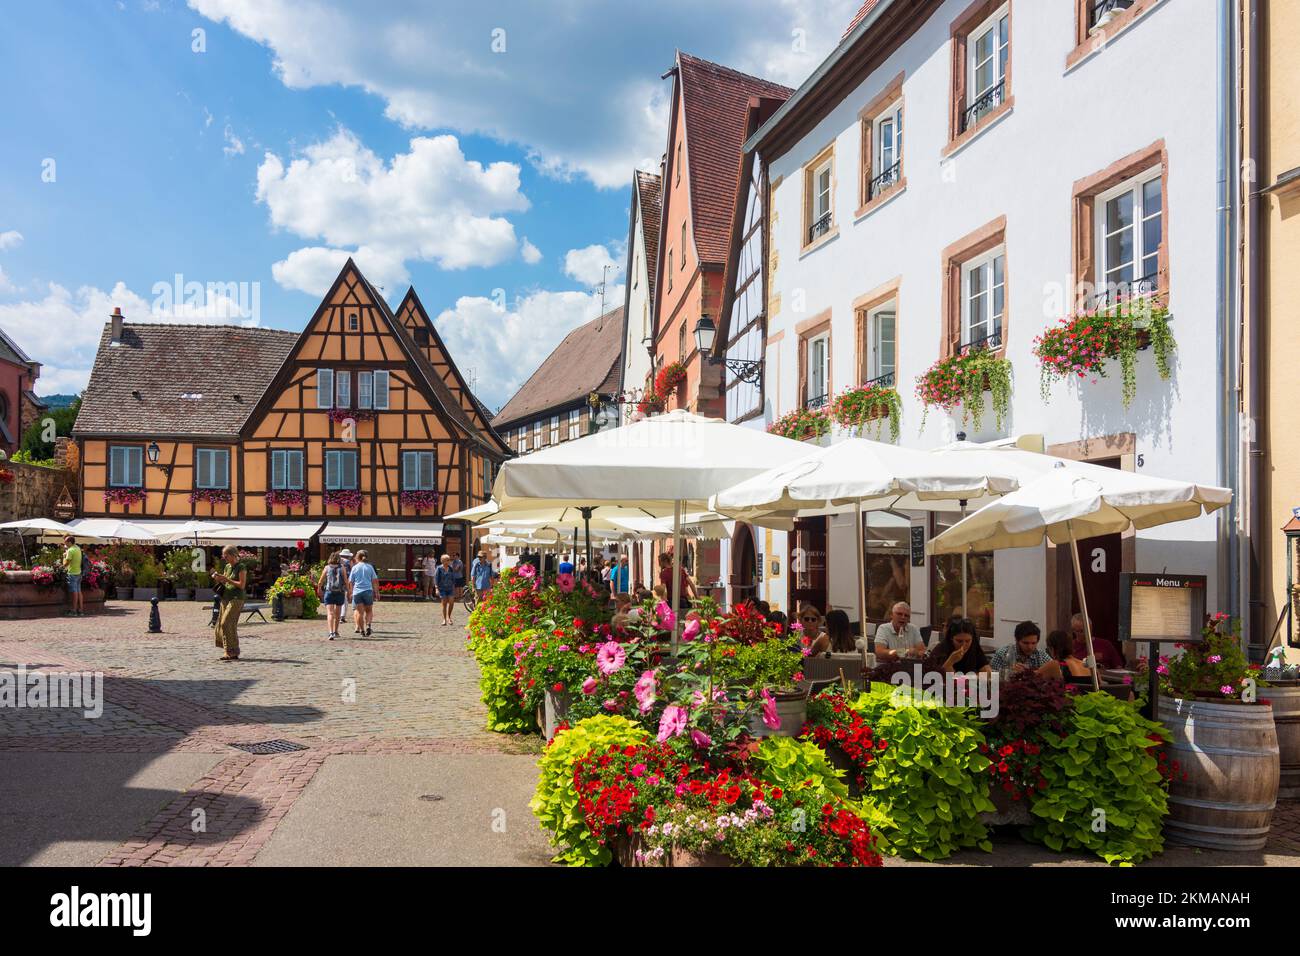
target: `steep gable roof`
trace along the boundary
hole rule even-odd
[[[29,365],[33,362],[18,345],[4,330],[0,328],[0,359],[5,359],[19,365]]]
[[[73,435],[187,436],[234,440],[298,341],[296,333],[266,328],[202,324],[125,322],[119,344],[111,345],[111,323],[106,323],[73,431]]]
[[[790,88],[742,73],[678,51],[678,75],[685,126],[687,171],[690,191],[691,226],[699,259],[703,263],[722,265],[726,261],[746,127],[747,108],[751,98],[787,99],[794,91]]]
[[[635,175],[635,193],[644,236],[649,295],[653,303],[655,293],[661,215],[662,209],[662,178],[657,174],[647,172],[637,171]]]
[[[620,369],[623,340],[622,305],[571,331],[493,419],[494,428],[503,429],[517,422],[528,420],[550,409],[583,399],[592,392],[609,392],[616,389]]]

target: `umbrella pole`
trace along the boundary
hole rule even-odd
[[[967,606],[969,590],[968,583],[968,552],[963,551],[961,555],[961,574],[962,588],[961,595],[963,619],[970,619],[969,610]],[[959,501],[960,511],[960,520],[964,520],[967,515],[967,501],[963,499]]]
[[[671,646],[673,655],[677,655],[679,634],[682,622],[678,619],[679,615],[681,592],[681,527],[682,503],[679,499],[674,504],[673,535],[672,586],[670,594],[674,619],[674,623]]]
[[[1087,607],[1081,567],[1077,544],[1072,522],[1066,522],[1070,537],[1071,553],[1081,612],[1083,616],[1085,628],[1085,639],[1089,664],[1091,668],[1094,690],[1099,690],[1099,669],[1095,658],[1091,630],[1091,625]]]
[[[866,606],[866,590],[864,556],[864,518],[861,500],[856,500],[855,505],[856,533],[857,537],[856,549],[858,588],[858,602],[860,635],[864,645],[870,649],[865,610]]]

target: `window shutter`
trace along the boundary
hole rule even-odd
[[[287,485],[287,451],[277,450],[272,452],[271,465],[271,487],[275,490],[285,489]]]
[[[374,390],[373,405],[374,409],[389,409],[389,372],[385,370],[374,371],[374,379],[373,386]]]
[[[403,490],[416,490],[417,486],[418,470],[416,466],[415,456],[415,452],[403,452],[402,457],[402,486]]]
[[[356,452],[345,452],[346,489],[356,489],[358,486],[358,458]]]
[[[332,369],[323,369],[317,369],[317,407],[327,409],[333,407],[334,376]]]
[[[351,374],[349,371],[341,370],[337,372],[336,397],[336,407],[343,409],[351,408]]]
[[[143,450],[139,448],[128,448],[128,484],[132,486],[143,486],[142,472]]]
[[[435,479],[435,457],[433,452],[424,452],[419,455],[419,487],[423,490],[434,490],[436,486]]]
[[[217,488],[225,489],[229,489],[229,451],[223,449],[217,453],[217,460],[219,465],[218,480]]]
[[[287,453],[288,488],[299,489],[304,488],[303,465],[303,451],[292,451]]]
[[[209,469],[208,460],[209,452],[205,449],[198,449],[196,453],[196,466],[195,483],[197,488],[205,488],[210,487],[208,476]]]
[[[360,409],[369,409],[373,407],[373,373],[368,371],[362,371],[358,373],[358,403],[357,407]]]
[[[326,451],[326,472],[325,481],[327,490],[336,490],[340,487],[339,462],[340,452],[334,451]]]

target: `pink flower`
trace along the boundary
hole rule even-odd
[[[765,725],[770,729],[778,729],[781,723],[775,700],[769,690],[764,688],[761,695],[763,699],[762,710],[762,718]]]
[[[616,711],[619,705],[614,699],[608,699],[603,702],[603,707],[608,711]]]
[[[575,583],[573,574],[567,573],[557,574],[556,581],[557,587],[565,594],[571,593],[574,589]]]
[[[645,763],[638,763],[629,768],[629,774],[633,777],[640,777],[644,775],[648,769]]]
[[[597,653],[597,665],[600,672],[606,676],[612,675],[622,668],[626,659],[626,655],[621,645],[612,640],[601,645]]]
[[[647,670],[642,673],[635,686],[634,690],[641,714],[647,713],[652,709],[657,693],[655,674],[653,670]]]
[[[1222,659],[1221,655],[1213,654],[1215,655],[1209,655],[1206,659],[1208,664],[1215,664],[1220,663]]]
[[[1226,685],[1220,686],[1220,692],[1225,695],[1232,695],[1234,692],[1234,688],[1230,685]]]
[[[711,738],[701,730],[696,729],[691,732],[691,739],[693,744],[698,747],[707,747],[711,746],[712,742]]]
[[[656,614],[660,627],[666,630],[670,630],[675,627],[676,619],[675,614],[666,602],[659,602],[656,608]]]
[[[589,677],[582,683],[581,688],[583,693],[589,695],[594,693],[597,687],[597,680],[593,677]]]
[[[660,720],[657,740],[662,743],[672,737],[678,736],[684,732],[687,725],[688,715],[686,710],[676,705],[669,705],[664,711]]]
[[[682,634],[683,641],[691,641],[700,634],[700,623],[698,619],[691,619],[686,622]]]
[[[518,567],[518,574],[522,577],[528,579],[534,578],[536,573],[535,569],[532,564],[524,563]]]

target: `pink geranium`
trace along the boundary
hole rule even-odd
[[[662,743],[673,737],[678,736],[684,732],[687,726],[688,715],[686,710],[676,705],[669,705],[665,710],[660,720],[657,740]]]
[[[700,623],[698,619],[692,619],[687,621],[684,627],[682,635],[683,640],[690,641],[699,635],[700,631]]]
[[[525,579],[531,579],[535,577],[536,571],[532,564],[528,563],[523,563],[518,566],[518,574]]]
[[[583,693],[589,695],[593,694],[595,692],[598,683],[594,677],[588,677],[581,686]]]
[[[635,686],[634,690],[641,715],[647,713],[652,709],[657,693],[655,674],[654,670],[647,670],[642,673]]]
[[[621,645],[614,641],[610,641],[601,645],[596,655],[598,668],[603,675],[608,676],[614,674],[623,667],[626,658],[626,654]]]
[[[656,608],[656,614],[660,627],[666,630],[670,630],[675,627],[676,619],[675,614],[666,602],[659,602]]]
[[[698,747],[710,747],[712,743],[711,737],[699,729],[694,729],[691,734],[692,743]]]
[[[765,688],[760,692],[763,700],[762,707],[762,718],[765,725],[770,729],[778,729],[781,723],[775,700],[769,690]]]

